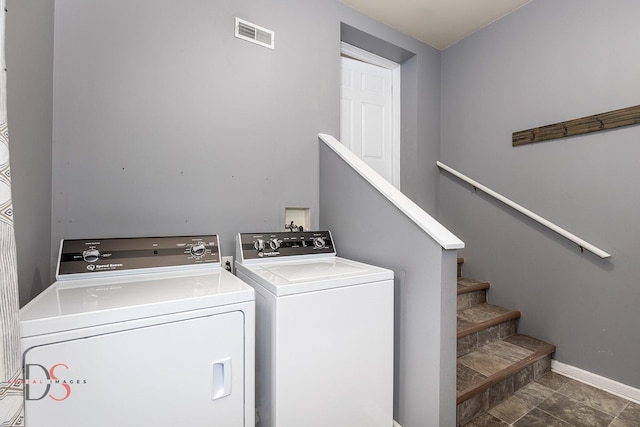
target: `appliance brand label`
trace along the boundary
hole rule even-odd
[[[98,271],[105,270],[112,270],[118,268],[123,267],[123,263],[113,263],[109,264],[89,264],[86,266],[87,270],[94,271],[94,270]]]

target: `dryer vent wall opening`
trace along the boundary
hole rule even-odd
[[[271,49],[275,48],[274,42],[275,34],[274,32],[239,18],[236,18],[235,23],[235,36],[238,38],[263,46]]]

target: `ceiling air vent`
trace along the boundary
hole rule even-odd
[[[274,32],[238,18],[236,18],[235,31],[235,37],[272,49],[274,49]]]

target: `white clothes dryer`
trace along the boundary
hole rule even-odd
[[[256,397],[258,425],[262,427],[389,427],[393,425],[393,354],[394,292],[393,271],[337,257],[331,234],[327,231],[314,232],[242,233],[236,237],[236,274],[256,290]]]
[[[254,384],[255,301],[253,289],[221,267],[218,236],[201,236],[113,239],[62,240],[55,283],[20,310],[20,323],[25,381],[25,425],[32,427],[83,427],[198,426],[253,427],[255,423]]]

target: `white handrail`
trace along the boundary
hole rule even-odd
[[[602,258],[608,258],[612,255],[591,244],[533,212],[483,185],[437,160],[437,166],[453,175],[470,184],[475,188],[479,189],[534,220],[550,229],[578,245],[581,249],[585,249],[593,253]]]
[[[460,249],[464,248],[464,243],[447,229],[375,171],[361,159],[354,154],[336,139],[332,135],[320,134],[318,136],[321,141],[331,149],[381,194],[401,211],[419,227],[441,245],[442,249],[451,250]]]

